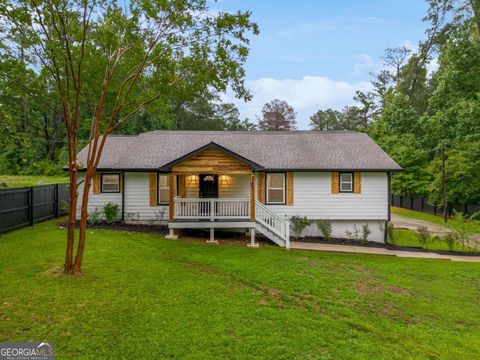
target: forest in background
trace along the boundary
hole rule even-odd
[[[355,96],[356,105],[339,110],[323,109],[311,116],[311,130],[354,130],[366,132],[406,170],[392,177],[392,191],[397,194],[427,196],[432,203],[441,203],[441,146],[445,147],[447,188],[449,201],[459,203],[480,203],[480,0],[429,0],[429,9],[424,20],[429,24],[424,39],[415,50],[404,47],[386,49],[382,59],[384,67],[372,76],[373,91],[367,93],[357,92]],[[27,44],[19,38],[2,38],[0,46],[0,146],[0,174],[58,174],[67,161],[66,144],[61,105],[56,96],[52,81],[48,73],[33,67]],[[232,104],[221,102],[219,96],[204,79],[193,79],[189,85],[165,93],[163,97],[134,116],[118,130],[116,134],[135,134],[156,129],[231,130],[279,129],[286,130],[294,128],[293,109],[283,102],[275,101],[260,109],[258,122],[241,118],[238,109]],[[79,137],[85,144],[89,133],[94,104],[86,96],[81,103]],[[97,64],[93,60],[85,73],[84,87],[96,90]],[[280,111],[271,108],[276,105],[281,106]]]

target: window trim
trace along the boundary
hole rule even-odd
[[[170,189],[170,176],[172,176],[171,174],[167,173],[157,173],[157,205],[168,206],[170,205],[170,199],[169,199],[165,202],[160,202],[160,176],[167,176],[167,181],[168,187],[166,188]]]
[[[286,172],[266,172],[265,175],[265,204],[268,205],[286,205]],[[268,179],[271,174],[279,174],[283,175],[283,202],[270,202],[269,199],[269,192]]]
[[[339,172],[339,193],[353,193],[354,191],[354,173],[352,172]],[[342,174],[347,174],[351,175],[351,190],[342,190],[342,183],[341,178],[342,180]]]
[[[103,193],[120,193],[121,186],[120,181],[121,183],[121,173],[110,173],[106,172],[108,173],[100,173],[100,192]],[[118,189],[117,191],[113,191],[105,190],[103,188],[104,185],[103,180],[104,175],[117,175],[118,179]]]

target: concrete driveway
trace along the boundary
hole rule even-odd
[[[422,220],[408,218],[392,213],[391,216],[391,221],[395,228],[401,228],[416,231],[420,227],[426,227],[432,234],[437,235],[441,235],[446,233],[451,229],[446,225],[442,225]]]

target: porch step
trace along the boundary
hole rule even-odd
[[[287,246],[285,240],[258,222],[256,222],[255,227],[256,231],[257,231],[279,246],[283,247]]]

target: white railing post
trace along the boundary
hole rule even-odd
[[[215,212],[214,199],[210,199],[210,207],[211,212],[210,221],[214,221],[215,217]]]
[[[286,220],[285,223],[286,228],[285,231],[285,237],[286,235],[285,241],[286,249],[290,249],[290,224],[288,220]]]

